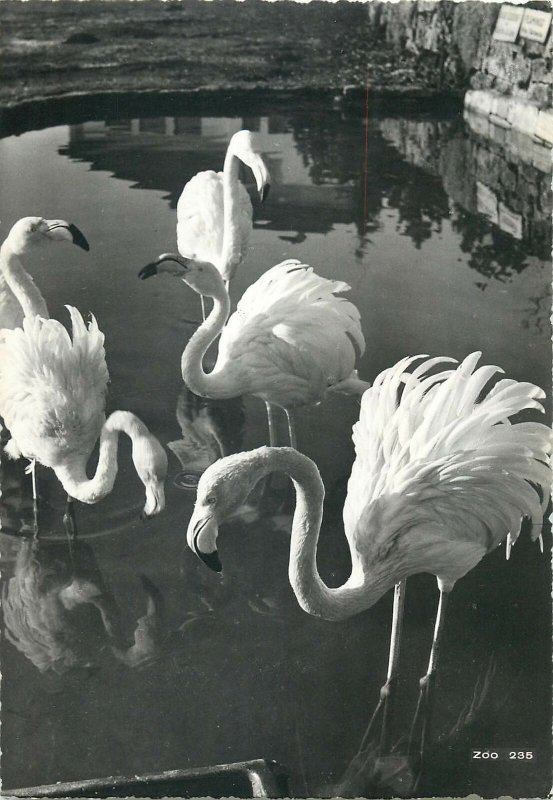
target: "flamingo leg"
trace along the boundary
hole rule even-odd
[[[390,747],[390,733],[392,725],[395,696],[395,691],[397,684],[401,638],[402,633],[406,586],[405,580],[396,584],[394,592],[394,600],[388,666],[386,680],[380,690],[380,698],[367,727],[359,750],[361,754],[370,743],[370,735],[380,714],[382,714],[379,748],[380,755],[388,754]]]
[[[37,500],[33,499],[33,539],[38,540],[39,536],[39,517],[38,504]]]
[[[33,505],[33,538],[38,538],[39,532],[38,509],[38,496],[36,476],[36,462],[33,458],[29,463],[25,470],[27,474],[31,473]]]
[[[274,411],[272,405],[267,401],[265,401],[267,417],[268,425],[269,439],[269,443],[271,447],[276,447],[276,432],[274,415]]]
[[[424,764],[425,749],[428,741],[434,707],[437,666],[445,624],[445,616],[447,601],[452,587],[445,588],[439,580],[440,595],[432,643],[427,672],[420,680],[420,690],[417,705],[410,732],[408,754],[410,758],[416,744],[419,750],[419,759],[417,785],[420,780]],[[420,727],[420,735],[416,732]]]
[[[32,486],[32,492],[33,500],[36,504],[38,501],[38,497],[36,477],[36,461],[32,458],[25,470],[26,474],[31,474]]]
[[[292,414],[292,412],[287,409],[284,409],[287,417],[289,434],[290,446],[297,450],[297,440],[295,428],[295,423]]]
[[[73,498],[69,495],[67,495],[66,507],[63,518],[64,525],[68,539],[69,550],[72,563],[74,563],[73,543],[74,543],[77,537],[77,529],[76,518],[74,508],[74,503]]]

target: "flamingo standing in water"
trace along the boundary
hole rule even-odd
[[[16,222],[0,248],[0,329],[11,329],[22,326],[24,317],[38,315],[44,318],[49,316],[46,304],[32,278],[23,267],[21,257],[35,246],[43,245],[50,241],[69,241],[88,252],[89,248],[87,240],[76,226],[63,220],[48,220],[33,216],[23,218]]]
[[[6,454],[14,459],[22,456],[30,460],[33,480],[33,496],[36,501],[35,462],[53,469],[68,495],[68,505],[65,522],[74,525],[72,497],[84,503],[96,503],[112,490],[117,472],[117,448],[119,433],[124,432],[131,438],[133,462],[146,491],[146,500],[143,512],[145,517],[159,513],[164,507],[164,481],[167,469],[167,457],[159,442],[135,415],[127,411],[115,411],[105,420],[105,399],[108,377],[104,348],[104,337],[93,316],[87,328],[77,309],[67,305],[72,323],[72,338],[58,321],[37,316],[24,318],[22,328],[4,331],[0,343],[0,411],[11,437],[5,447]],[[88,479],[86,472],[87,462],[99,436],[100,444],[98,464],[94,478]]]
[[[539,422],[510,422],[510,417],[526,409],[544,410],[539,401],[545,394],[536,385],[503,378],[488,390],[485,385],[500,370],[494,366],[476,367],[481,353],[472,353],[456,368],[432,374],[432,367],[451,358],[408,357],[380,374],[362,397],[360,418],[352,430],[356,452],[343,513],[345,532],[350,549],[352,572],[343,586],[329,589],[319,576],[316,563],[317,543],[322,519],[324,487],[315,463],[291,448],[264,448],[225,457],[209,467],[200,479],[195,507],[187,532],[188,545],[209,566],[219,572],[222,567],[216,550],[218,527],[248,495],[259,479],[276,470],[286,472],[294,483],[297,500],[292,526],[289,578],[301,608],[311,614],[330,620],[342,620],[373,606],[386,591],[396,584],[388,673],[378,708],[385,705],[381,742],[386,741],[386,708],[397,674],[405,580],[411,575],[427,572],[437,576],[440,598],[427,673],[422,677],[418,708],[413,723],[413,736],[422,716],[421,760],[428,728],[447,598],[455,583],[502,541],[507,540],[507,556],[520,531],[524,516],[532,520],[531,537],[541,541],[543,517],[548,501],[552,477],[548,459],[552,445],[551,429]],[[426,359],[411,372],[407,369],[419,358]]]
[[[229,319],[230,299],[219,271],[210,263],[186,259],[174,254],[162,254],[158,259],[141,270],[139,275],[143,280],[161,271],[180,278],[198,293],[212,297],[215,304],[209,316],[191,338],[182,355],[181,368],[184,382],[195,394],[216,399],[230,398],[250,393],[263,399],[267,405],[271,445],[275,439],[271,405],[281,406],[287,414],[291,446],[296,447],[292,408],[320,402],[328,391],[360,392],[370,385],[358,379],[354,368],[357,356],[363,355],[365,344],[358,310],[351,302],[335,295],[350,290],[348,284],[323,278],[315,274],[312,268],[295,260],[287,260],[267,271],[244,293],[235,312]],[[202,364],[205,353],[220,333],[219,350],[216,364],[210,373],[205,373]]]
[[[244,129],[233,135],[229,143],[222,172],[206,171],[200,172],[188,181],[182,192],[177,205],[177,244],[179,253],[184,257],[209,262],[215,265],[223,277],[227,290],[230,280],[245,257],[252,230],[253,211],[251,201],[247,191],[239,179],[239,162],[244,163],[252,170],[262,203],[268,194],[270,177],[260,153],[255,134]],[[202,295],[202,313],[205,321],[205,307]]]

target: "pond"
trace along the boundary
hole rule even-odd
[[[331,794],[357,751],[386,672],[392,597],[389,592],[373,609],[339,624],[314,619],[299,609],[287,578],[293,496],[279,480],[248,504],[219,536],[225,577],[210,573],[187,548],[185,534],[195,498],[190,473],[224,454],[267,443],[265,405],[251,396],[216,404],[199,400],[182,387],[179,358],[201,312],[197,295],[166,280],[138,281],[137,270],[161,252],[175,249],[175,207],[182,187],[200,169],[221,169],[229,137],[242,127],[257,131],[273,185],[266,204],[255,203],[251,249],[230,287],[233,304],[266,269],[289,257],[303,260],[325,277],[346,280],[361,315],[367,348],[358,370],[368,380],[409,353],[462,357],[475,350],[515,379],[533,381],[549,392],[550,380],[550,197],[544,188],[541,204],[525,202],[523,189],[501,195],[502,180],[491,188],[516,221],[510,225],[478,212],[492,179],[476,170],[484,143],[458,110],[441,113],[371,106],[367,122],[362,111],[326,102],[238,108],[225,116],[191,111],[185,102],[159,98],[150,107],[144,99],[139,113],[112,102],[108,116],[91,102],[80,119],[46,121],[0,140],[2,238],[19,217],[31,215],[68,219],[86,233],[91,253],[55,246],[32,255],[26,263],[45,296],[51,315],[67,323],[66,303],[94,314],[105,337],[110,378],[108,410],[128,409],[139,415],[168,449],[167,509],[146,523],[139,520],[142,492],[126,441],[120,444],[120,468],[113,493],[96,506],[76,505],[80,543],[69,553],[62,524],[65,495],[52,472],[39,468],[41,561],[51,581],[65,579],[73,561],[107,594],[130,647],[136,625],[149,611],[162,627],[149,658],[132,658],[109,647],[96,607],[78,608],[52,648],[43,641],[40,614],[25,649],[4,641],[2,663],[2,784],[8,788],[127,773],[134,774],[261,758],[275,759],[289,771],[291,792],[297,796]],[[548,558],[523,534],[507,563],[501,547],[456,585],[450,601],[433,730],[442,738],[434,748],[424,794],[544,796],[550,785],[550,615]],[[327,489],[318,560],[321,575],[329,585],[340,585],[350,572],[340,512],[353,459],[351,428],[359,413],[356,399],[338,395],[316,408],[298,413],[299,447],[318,464]],[[431,641],[437,598],[436,579],[425,574],[409,580],[395,735],[407,735]],[[31,486],[23,466],[2,458],[2,579],[8,583],[32,522]],[[550,182],[549,174],[505,148],[494,147],[501,175],[521,175],[520,187]],[[480,764],[470,760],[470,748],[494,746],[535,752],[531,763]],[[457,724],[473,703],[474,719]],[[279,417],[279,436],[285,435],[285,420]]]

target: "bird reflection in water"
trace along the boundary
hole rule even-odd
[[[238,398],[224,401],[216,401],[199,397],[183,385],[177,401],[176,416],[181,432],[181,438],[167,444],[168,448],[173,452],[183,468],[174,478],[175,485],[182,489],[195,491],[200,475],[216,460],[240,449],[242,443],[245,418],[242,399]]]
[[[481,720],[489,711],[490,706],[497,708],[501,701],[500,694],[505,694],[502,700],[507,701],[508,692],[493,690],[497,667],[496,657],[492,653],[487,665],[478,676],[471,697],[461,710],[455,722],[449,730],[432,743],[428,750],[427,769],[420,771],[408,754],[408,735],[401,736],[388,753],[382,754],[378,737],[371,736],[372,719],[364,734],[360,746],[337,783],[315,789],[318,797],[412,797],[415,791],[419,797],[442,793],[440,782],[443,776],[445,788],[450,783],[452,773],[462,776],[466,771],[466,755],[473,741],[478,738],[478,726]],[[470,793],[469,785],[465,788],[460,787],[460,791]]]
[[[16,560],[14,574],[3,587],[3,613],[6,638],[42,672],[51,670],[61,675],[74,668],[92,668],[100,665],[101,656],[108,648],[119,661],[130,667],[139,666],[152,658],[159,644],[163,625],[162,606],[157,588],[146,578],[142,576],[142,584],[147,597],[147,613],[137,621],[134,644],[130,648],[125,646],[125,636],[122,629],[121,613],[114,597],[103,576],[90,544],[75,539],[65,542],[45,542],[35,535],[22,539]],[[99,614],[101,625],[85,610],[94,607]]]

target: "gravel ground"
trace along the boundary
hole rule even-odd
[[[376,39],[369,25],[366,4],[342,2],[333,4],[316,1],[303,5],[291,2],[268,3],[257,0],[200,2],[196,0],[140,0],[89,0],[85,2],[38,0],[2,0],[0,7],[0,106],[5,108],[29,101],[71,94],[144,91],[266,90],[287,91],[304,88],[340,92],[345,87],[369,87],[373,93],[432,94],[432,70],[422,73],[410,55],[394,53],[389,46]]]

